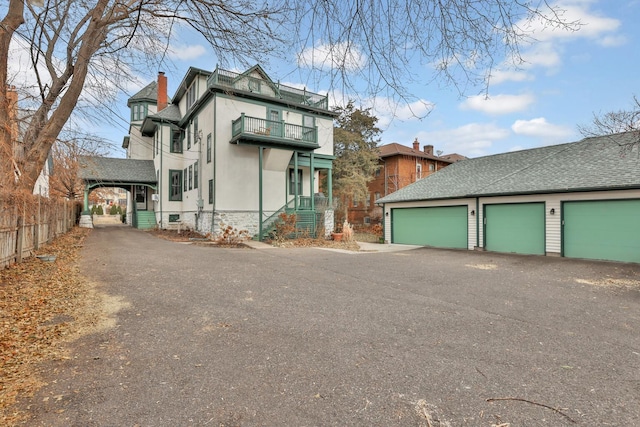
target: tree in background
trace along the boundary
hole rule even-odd
[[[108,142],[101,138],[85,133],[63,131],[64,139],[59,138],[52,148],[53,168],[49,178],[50,194],[53,197],[61,197],[70,200],[80,199],[84,193],[84,188],[83,183],[78,174],[80,169],[79,160],[79,156],[99,156],[106,155],[108,151]]]
[[[462,89],[469,83],[487,82],[495,65],[503,62],[520,63],[519,46],[532,40],[531,27],[554,27],[575,29],[578,24],[564,20],[562,10],[544,1],[536,2],[505,0],[452,0],[445,2],[426,0],[351,1],[337,0],[314,1],[296,0],[249,1],[245,0],[97,0],[75,1],[43,0],[10,0],[0,7],[0,128],[0,187],[32,189],[54,143],[74,112],[104,119],[104,112],[120,90],[140,74],[145,75],[165,64],[174,27],[189,27],[200,33],[210,44],[219,64],[243,65],[253,60],[267,65],[273,56],[290,62],[294,51],[299,64],[312,80],[330,77],[330,89],[340,88],[343,93],[379,95],[406,102],[420,98],[406,89],[415,81],[428,83],[438,76]],[[21,139],[25,151],[22,156],[13,156],[12,119],[7,95],[10,85],[16,85],[22,101],[33,114],[25,121]],[[10,76],[8,67],[12,44],[28,51],[30,64],[24,66],[16,76]],[[425,75],[425,69],[432,69],[432,75]],[[13,170],[21,179],[14,179]]]
[[[378,166],[378,158],[379,152],[377,146],[380,141],[381,130],[376,126],[378,118],[372,115],[370,108],[364,109],[354,107],[354,102],[350,100],[346,106],[333,108],[340,115],[335,119],[334,132],[334,154],[336,158],[333,163],[333,191],[339,200],[343,216],[337,220],[338,224],[348,218],[347,211],[350,202],[357,200],[363,201],[369,197],[367,183],[371,181]]]
[[[581,125],[577,127],[581,134],[586,137],[592,137],[608,135],[626,132],[635,132],[635,137],[631,143],[621,146],[622,153],[630,152],[636,146],[640,146],[640,101],[637,96],[633,96],[633,101],[630,109],[626,110],[621,110],[604,113],[594,114],[592,122],[586,125]]]

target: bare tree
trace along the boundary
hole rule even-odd
[[[8,187],[32,188],[48,156],[52,146],[79,102],[84,89],[104,89],[99,83],[105,80],[117,86],[134,71],[135,64],[148,64],[151,59],[158,58],[166,49],[171,34],[170,25],[180,22],[190,25],[204,35],[220,57],[230,54],[236,57],[243,53],[265,52],[263,39],[278,40],[278,36],[268,25],[277,23],[281,4],[277,2],[262,5],[242,0],[234,0],[221,2],[206,0],[104,0],[82,1],[46,0],[43,8],[23,0],[10,0],[0,26],[0,142],[2,149],[2,171],[17,169],[21,178],[16,182],[8,173],[3,174],[1,185]],[[31,68],[27,71],[33,76],[35,99],[25,100],[33,111],[20,135],[25,154],[20,158],[13,158],[9,154],[14,143],[10,129],[12,122],[7,95],[9,46],[14,39],[18,42],[26,42],[30,47]],[[99,92],[93,95],[94,100],[99,100],[103,94]]]
[[[494,64],[506,57],[518,61],[520,43],[527,39],[527,24],[538,20],[544,25],[571,27],[562,17],[562,11],[540,0],[535,7],[527,0],[450,0],[446,2],[429,0],[268,0],[93,0],[79,1],[57,0],[9,0],[7,6],[0,6],[4,16],[0,22],[0,159],[1,186],[29,188],[33,186],[54,142],[75,110],[110,98],[141,67],[156,67],[163,59],[175,25],[184,25],[195,29],[208,41],[220,63],[254,61],[265,63],[274,55],[291,60],[291,52],[299,52],[298,59],[302,67],[309,66],[310,76],[330,76],[333,87],[349,92],[376,94],[385,93],[397,101],[413,98],[406,88],[415,81],[427,83],[437,76],[461,86],[488,77]],[[21,134],[25,154],[19,159],[12,155],[12,122],[6,94],[10,79],[7,67],[11,43],[22,43],[30,49],[30,66],[25,71],[33,80],[31,87],[20,88],[22,99],[33,112]],[[436,71],[433,76],[423,73],[426,66]],[[21,179],[16,182],[9,170],[16,170]],[[355,82],[366,82],[364,88]]]
[[[633,96],[633,101],[630,109],[614,111],[605,113],[594,114],[592,122],[588,124],[578,126],[578,130],[584,137],[593,137],[617,134],[627,132],[635,134],[630,142],[621,145],[622,152],[629,152],[636,146],[640,146],[640,100],[637,96]]]
[[[64,131],[64,138],[59,138],[53,146],[51,151],[51,155],[53,160],[53,169],[50,173],[49,181],[50,189],[50,196],[65,198],[71,200],[78,199],[82,197],[84,193],[84,188],[83,183],[79,176],[79,171],[80,167],[79,160],[79,156],[102,156],[108,154],[108,142],[100,138],[90,134],[82,133],[77,131],[71,132]]]

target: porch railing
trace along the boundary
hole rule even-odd
[[[236,137],[243,134],[250,134],[270,138],[284,139],[311,144],[317,144],[318,139],[317,134],[317,128],[308,127],[304,126],[286,123],[283,121],[275,121],[242,115],[232,122],[232,137]]]
[[[325,110],[329,110],[328,96],[315,93],[306,90],[293,87],[257,78],[247,74],[243,74],[227,70],[216,68],[209,78],[207,83],[211,86],[217,86],[252,93],[284,100],[288,102]]]

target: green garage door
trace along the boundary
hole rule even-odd
[[[505,204],[485,205],[485,248],[490,251],[525,254],[545,255],[545,203],[519,203],[517,204]]]
[[[640,262],[640,200],[617,200],[613,201],[563,202],[563,256],[567,257],[634,262]]]
[[[468,232],[467,215],[467,206],[451,206],[449,207],[409,208],[397,208],[391,210],[392,220],[392,243],[422,245],[446,248],[468,248],[467,237]]]

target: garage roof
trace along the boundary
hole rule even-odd
[[[502,195],[568,192],[640,188],[640,155],[638,148],[639,132],[628,132],[611,135],[589,138],[576,142],[475,158],[452,164],[438,172],[378,200],[378,203]]]

